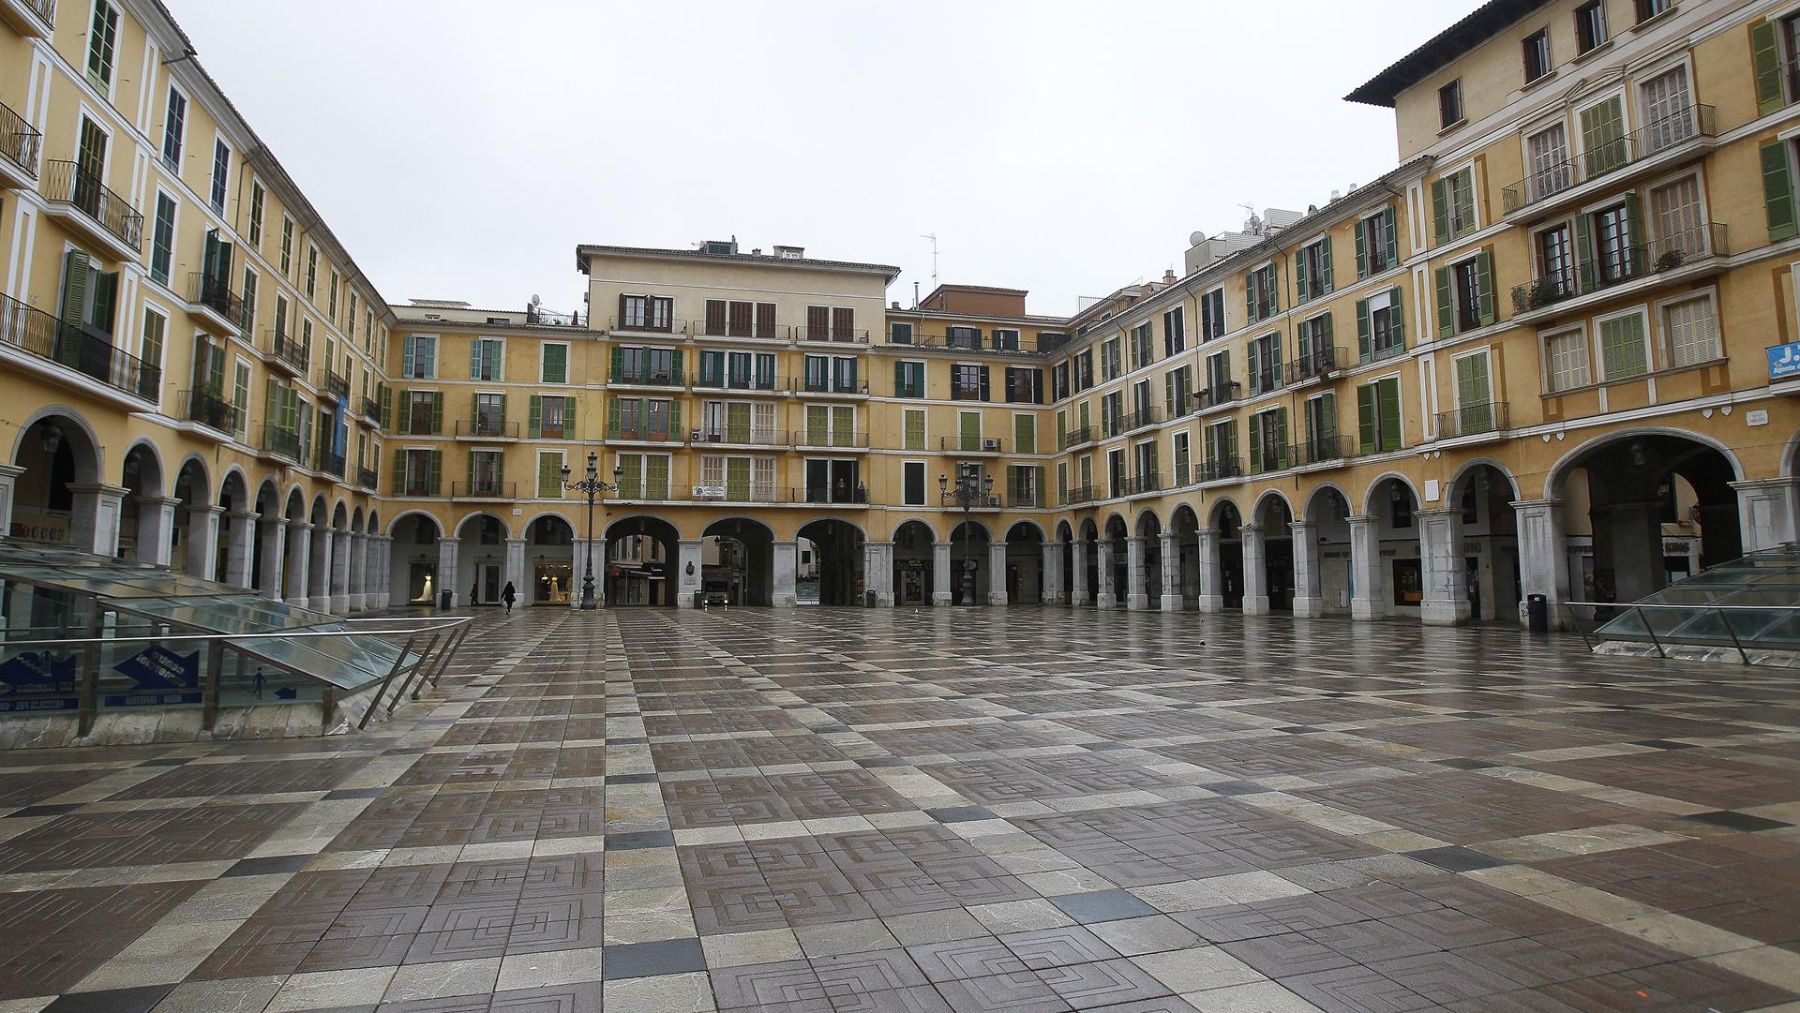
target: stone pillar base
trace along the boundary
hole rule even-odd
[[[1180,594],[1162,594],[1160,598],[1159,606],[1162,611],[1168,612],[1183,611],[1186,603]]]
[[[1118,607],[1116,597],[1110,594],[1099,596],[1095,602],[1096,607],[1103,609],[1113,609]]]
[[[1356,620],[1370,620],[1382,618],[1383,614],[1374,599],[1355,597],[1351,601],[1351,617]]]
[[[1321,597],[1296,596],[1293,600],[1293,613],[1295,617],[1304,618],[1324,616],[1326,609],[1325,600]]]
[[[332,612],[332,600],[330,596],[317,596],[307,599],[310,603],[309,607],[315,611],[328,613]]]
[[[341,615],[346,614],[351,610],[351,596],[347,594],[341,594],[331,596],[332,608],[333,613]]]
[[[937,592],[933,591],[931,597],[931,605],[934,607],[943,607],[952,605],[952,594],[949,592]]]
[[[884,591],[876,591],[876,603],[877,607],[888,608],[894,607],[895,603],[895,598],[892,592]]]
[[[1452,600],[1426,599],[1421,604],[1421,623],[1428,625],[1447,626],[1466,625],[1471,619],[1471,604],[1466,600]]]
[[[365,610],[368,606],[366,600],[367,596],[363,594],[352,594],[348,596],[348,609],[352,611],[360,611]]]
[[[1130,610],[1148,610],[1149,606],[1149,596],[1145,593],[1132,593],[1127,596],[1126,608]]]
[[[777,593],[774,597],[774,607],[781,608],[797,607],[797,598],[795,594],[791,593]]]
[[[282,599],[288,606],[299,608],[311,608],[311,600],[303,596]]]
[[[1243,600],[1242,610],[1245,615],[1267,615],[1271,613],[1270,598],[1265,595],[1246,595]]]
[[[1221,613],[1224,609],[1224,600],[1222,595],[1200,594],[1197,601],[1197,610],[1203,613]]]
[[[994,592],[989,592],[986,597],[986,604],[990,606],[1006,606],[1009,604],[1006,592],[1002,591],[996,591]]]

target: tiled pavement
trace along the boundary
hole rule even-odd
[[[1577,641],[1527,639],[1509,631],[1055,610],[488,613],[440,691],[374,734],[318,740],[0,753],[0,1011],[743,1011],[1210,1010],[1741,1010],[1800,1003],[1800,678],[1776,671],[1587,657]]]

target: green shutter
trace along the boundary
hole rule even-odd
[[[431,433],[438,434],[443,433],[443,404],[444,396],[442,391],[431,393]]]
[[[808,446],[825,446],[827,439],[828,415],[826,407],[822,405],[807,405],[805,414],[806,422],[806,442]]]
[[[1751,27],[1750,34],[1755,80],[1755,88],[1759,115],[1766,115],[1780,108],[1784,103],[1784,91],[1781,54],[1777,38],[1776,26],[1772,23],[1765,22]]]
[[[94,272],[89,281],[93,289],[92,305],[93,309],[88,322],[93,328],[109,336],[113,333],[119,280],[119,274],[115,272]]]
[[[1288,413],[1285,407],[1277,408],[1274,417],[1276,428],[1275,436],[1276,444],[1275,449],[1278,456],[1277,469],[1286,468],[1289,463],[1287,459],[1289,434],[1288,429]]]
[[[1633,239],[1633,244],[1625,250],[1627,261],[1626,269],[1629,276],[1638,276],[1644,269],[1644,254],[1643,237],[1646,233],[1643,229],[1639,198],[1635,190],[1624,194],[1623,205],[1627,223],[1626,234]]]
[[[897,361],[894,365],[894,391],[896,397],[907,396],[907,386],[905,382],[905,363]]]
[[[678,400],[671,400],[669,410],[669,431],[677,439],[681,438],[682,430],[682,402]]]
[[[537,496],[541,498],[558,498],[561,492],[560,465],[560,455],[554,452],[546,452],[540,451],[537,455]]]
[[[428,495],[435,496],[440,495],[441,485],[442,457],[442,451],[433,449],[430,453],[430,467],[429,474]]]
[[[620,378],[623,371],[623,349],[619,346],[615,346],[611,349],[609,378],[614,382],[620,382]]]
[[[1304,247],[1295,254],[1295,265],[1294,269],[1296,288],[1299,294],[1298,301],[1306,301],[1308,290],[1308,272]]]
[[[1245,276],[1246,319],[1248,323],[1255,323],[1258,319],[1255,294],[1255,272]]]
[[[642,467],[643,455],[633,453],[618,455],[618,463],[621,469],[619,483],[621,496],[628,499],[645,499],[641,481],[643,471]]]
[[[1355,225],[1356,272],[1359,279],[1368,276],[1368,241],[1366,223],[1363,219],[1358,219]]]
[[[1250,415],[1249,422],[1249,469],[1252,474],[1259,474],[1263,471],[1262,462],[1262,433],[1264,417],[1262,413]]]
[[[1594,290],[1597,280],[1597,252],[1590,224],[1590,217],[1586,214],[1580,214],[1576,216],[1575,250],[1578,264],[1577,277],[1577,286],[1582,293]]]
[[[1435,282],[1437,301],[1438,333],[1440,337],[1447,337],[1455,334],[1455,312],[1451,269],[1447,267],[1440,267],[1435,270]]]
[[[1322,289],[1325,294],[1334,291],[1334,277],[1332,253],[1332,242],[1330,236],[1326,236],[1322,241],[1321,254]]]
[[[1383,213],[1386,242],[1386,263],[1390,269],[1398,264],[1397,247],[1398,240],[1396,211],[1390,206]]]
[[[578,439],[576,428],[576,399],[573,395],[564,397],[565,406],[564,413],[564,437],[571,440]]]
[[[1017,414],[1015,418],[1015,446],[1012,452],[1022,454],[1035,453],[1035,417],[1028,414]]]
[[[380,422],[384,430],[391,428],[392,424],[392,391],[383,384],[379,389],[379,407],[381,415]]]
[[[470,418],[471,422],[470,431],[471,435],[475,434],[481,425],[480,404],[481,395],[478,393],[471,393],[471,405]]]
[[[474,380],[482,380],[482,347],[483,343],[479,338],[471,341],[470,378]]]
[[[1433,216],[1435,245],[1442,246],[1449,240],[1448,179],[1440,178],[1432,183]]]
[[[466,467],[467,490],[473,494],[476,483],[476,452],[472,451],[467,454]]]
[[[1370,311],[1367,299],[1357,300],[1356,311],[1359,361],[1366,363],[1372,359],[1372,328]]]
[[[1406,347],[1403,303],[1401,289],[1396,287],[1388,290],[1390,313],[1390,328],[1394,345],[1398,350]]]
[[[670,457],[663,455],[651,455],[646,458],[645,476],[646,498],[654,500],[669,500]]]
[[[607,438],[618,439],[620,435],[621,423],[621,408],[620,399],[616,397],[608,397],[607,402],[608,419],[607,426]]]
[[[1361,385],[1357,388],[1360,446],[1361,453],[1367,454],[1377,451],[1377,427],[1375,413],[1375,394],[1374,385]]]
[[[1401,446],[1401,420],[1399,410],[1399,379],[1390,379],[1375,383],[1376,407],[1379,420],[1381,446],[1383,450],[1398,450]]]
[[[1777,140],[1762,146],[1760,150],[1769,237],[1771,242],[1786,240],[1796,235],[1796,218],[1787,142]]]
[[[528,432],[529,438],[536,439],[541,438],[542,400],[541,395],[531,395],[529,401]]]
[[[1337,433],[1337,411],[1335,401],[1335,393],[1328,391],[1320,396],[1320,431],[1314,436],[1322,443],[1334,443]],[[1327,447],[1323,453],[1330,454],[1335,453],[1335,448]]]
[[[1496,319],[1495,299],[1491,247],[1482,249],[1476,259],[1476,272],[1479,320],[1482,325],[1492,325]]]
[[[960,446],[963,451],[980,450],[981,416],[979,412],[966,411],[960,413],[959,423],[960,431]]]
[[[671,379],[674,383],[679,384],[683,382],[683,350],[677,349],[672,352],[672,366]]]
[[[91,261],[87,254],[72,249],[65,256],[64,287],[60,318],[64,323],[78,328],[85,323],[86,294],[91,270]]]
[[[395,495],[404,495],[408,492],[405,487],[405,470],[406,450],[397,447],[394,452],[394,466],[392,476],[392,490]]]

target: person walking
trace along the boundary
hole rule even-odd
[[[505,609],[506,613],[510,614],[516,598],[516,591],[512,582],[508,581],[505,585],[502,591],[501,596]]]

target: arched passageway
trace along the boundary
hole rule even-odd
[[[797,534],[796,593],[798,602],[838,606],[862,605],[865,584],[864,561],[865,539],[860,527],[840,519],[822,519],[804,525]]]
[[[1261,586],[1255,594],[1247,596],[1246,611],[1267,612],[1292,612],[1295,587],[1293,534],[1291,529],[1292,513],[1285,499],[1279,495],[1271,494],[1263,497],[1256,507],[1254,531],[1246,531],[1245,545],[1254,544],[1260,557],[1253,569],[1251,561],[1246,560],[1246,579]],[[1256,608],[1249,607],[1253,599]]]
[[[456,601],[464,607],[501,605],[501,594],[507,580],[506,565],[508,529],[499,518],[487,513],[476,513],[464,518],[457,528],[457,581],[451,589],[456,592]]]
[[[1104,578],[1103,607],[1124,607],[1128,605],[1132,584],[1130,561],[1129,530],[1124,519],[1115,513],[1109,517],[1105,525],[1098,568]]]
[[[672,524],[660,518],[642,515],[621,518],[605,527],[603,552],[598,552],[594,561],[597,594],[603,594],[607,607],[650,606],[674,607],[675,603],[671,575],[679,550],[679,534]],[[734,570],[728,580],[731,560],[720,561],[714,552],[703,553],[702,587],[717,586],[725,590],[729,604],[742,604]],[[585,556],[574,563],[574,595],[579,600],[585,583],[587,562]]]
[[[431,516],[420,513],[403,515],[394,525],[389,550],[389,601],[396,605],[433,605],[438,599],[439,583],[437,575],[441,529]]]
[[[1426,579],[1419,538],[1418,498],[1409,484],[1395,475],[1378,480],[1368,492],[1364,518],[1352,523],[1352,547],[1354,564],[1352,610],[1356,618],[1374,618],[1391,615],[1418,615],[1425,599]]]
[[[86,426],[74,416],[51,414],[34,421],[21,432],[11,463],[23,469],[14,482],[10,537],[18,540],[59,544],[112,556],[118,549],[121,491],[100,486],[100,450]]]
[[[1352,594],[1353,577],[1349,502],[1340,490],[1330,485],[1316,489],[1304,508],[1304,521],[1294,527],[1293,552],[1295,579],[1294,611],[1297,615],[1316,616],[1349,611]]]
[[[917,607],[939,603],[933,598],[935,538],[931,528],[922,521],[910,520],[901,525],[894,534],[893,547],[894,592],[896,605]]]
[[[1129,608],[1140,609],[1160,607],[1163,591],[1163,558],[1161,521],[1153,512],[1145,511],[1138,518],[1133,536],[1135,544],[1128,546],[1128,567],[1132,582],[1127,602]]]
[[[1202,536],[1212,541],[1216,558],[1217,583],[1214,589],[1202,593],[1202,609],[1212,611],[1242,609],[1244,604],[1245,587],[1242,518],[1235,504],[1228,500],[1220,500],[1213,509],[1210,530]]]
[[[566,607],[572,604],[579,589],[574,552],[574,529],[568,521],[557,515],[544,515],[533,520],[526,528],[526,550],[529,572],[525,587],[519,589],[520,603],[532,605],[549,605]]]
[[[132,446],[124,459],[123,480],[126,492],[121,505],[119,552],[122,557],[145,563],[168,564],[172,552],[174,500],[167,498],[162,465],[153,447],[146,442]]]
[[[1197,606],[1200,589],[1199,560],[1199,525],[1197,516],[1192,507],[1183,504],[1173,511],[1169,532],[1173,555],[1169,565],[1174,568],[1174,592],[1177,600],[1171,602],[1165,597],[1163,604],[1164,610],[1179,610]]]
[[[1482,463],[1462,472],[1447,497],[1457,512],[1457,534],[1461,544],[1453,547],[1453,557],[1463,561],[1463,586],[1468,604],[1468,616],[1475,622],[1519,623],[1523,590],[1516,516],[1512,503],[1519,498],[1512,481],[1500,468]]]
[[[975,605],[986,601],[992,579],[990,557],[991,536],[984,523],[972,520],[966,520],[957,525],[952,534],[949,546],[950,572],[953,576],[950,588],[950,603],[954,605]]]
[[[1003,584],[1006,604],[1035,605],[1045,601],[1044,542],[1042,531],[1033,523],[1017,522],[1007,532],[1004,544],[1004,571]]]

